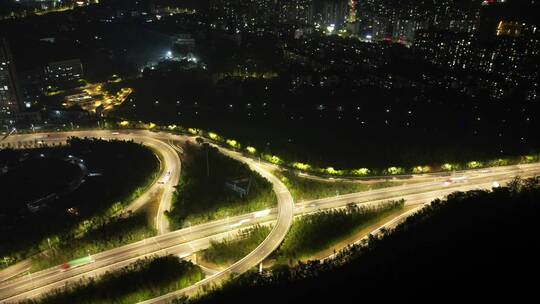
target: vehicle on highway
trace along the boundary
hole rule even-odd
[[[461,183],[465,183],[467,180],[467,176],[462,176],[460,177],[452,177],[446,180],[443,184],[444,186],[448,186],[452,184]]]
[[[165,175],[162,180],[158,181],[158,184],[165,184],[170,178],[171,173],[169,170]]]
[[[64,271],[82,266],[93,263],[94,261],[92,257],[91,256],[87,256],[85,257],[79,258],[65,263],[60,265],[59,268],[60,270]]]

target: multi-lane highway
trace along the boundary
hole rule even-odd
[[[135,212],[139,210],[155,198],[159,199],[158,209],[155,220],[155,227],[159,234],[161,234],[169,231],[168,219],[164,216],[164,212],[170,209],[171,200],[174,188],[179,182],[181,166],[180,157],[173,147],[162,141],[146,135],[128,134],[123,134],[115,132],[96,130],[98,131],[85,131],[54,133],[42,134],[42,133],[18,135],[9,136],[0,142],[5,145],[17,146],[18,141],[28,146],[32,146],[39,145],[64,143],[66,139],[73,136],[82,137],[89,137],[124,140],[133,140],[144,144],[155,152],[160,161],[160,172],[154,183],[143,193],[126,207],[122,212]],[[4,270],[0,271],[0,282],[6,280],[30,269],[32,262],[28,259],[20,262]]]
[[[155,226],[159,233],[163,233],[168,231],[168,223],[166,217],[162,213],[170,208],[171,199],[174,188],[178,183],[180,177],[181,163],[180,158],[175,149],[162,140],[154,138],[150,132],[127,132],[123,133],[100,130],[92,130],[90,131],[81,131],[54,133],[49,133],[45,134],[41,133],[17,135],[10,136],[1,141],[2,144],[10,144],[16,147],[18,142],[28,145],[40,145],[65,143],[69,137],[82,137],[127,140],[131,140],[142,143],[154,151],[159,158],[160,162],[160,173],[155,182],[141,195],[124,209],[125,212],[134,212],[140,209],[156,195],[163,194],[159,199],[159,210],[162,211],[157,213]]]
[[[460,172],[458,180],[448,182],[448,177],[435,174],[411,184],[298,203],[293,209],[293,201],[289,192],[282,183],[265,168],[265,164],[261,164],[238,153],[220,148],[222,152],[240,161],[244,162],[271,182],[278,198],[278,207],[207,223],[176,231],[161,234],[155,237],[97,254],[92,257],[95,262],[78,268],[63,270],[52,268],[0,283],[0,299],[5,302],[15,302],[44,293],[84,277],[98,276],[104,272],[120,268],[142,257],[157,254],[175,254],[181,256],[187,256],[207,247],[211,240],[218,240],[235,233],[238,229],[255,224],[275,221],[272,232],[254,251],[230,267],[207,278],[191,287],[145,302],[146,303],[165,303],[181,294],[191,294],[207,284],[218,282],[232,274],[246,271],[259,263],[277,247],[285,236],[292,221],[293,214],[303,214],[323,209],[343,207],[350,203],[375,204],[381,201],[403,199],[409,204],[422,204],[444,196],[455,191],[490,188],[496,182],[501,184],[516,176],[528,177],[540,174],[540,164],[529,164]],[[67,133],[51,134],[50,140],[61,140],[67,136],[87,136],[108,138],[115,137],[124,139],[129,138],[152,145],[154,149],[175,151],[179,150],[165,143],[190,139],[166,133],[158,133],[143,131],[131,131],[127,134],[118,134],[112,135],[110,131],[87,131],[90,133]],[[175,178],[178,182],[180,162],[176,162],[171,154],[171,158],[166,157],[163,166],[178,174]],[[161,178],[170,170],[165,169]],[[166,198],[166,204],[170,204],[170,198]],[[11,140],[15,142],[18,138],[14,136]],[[159,146],[164,143],[168,148]],[[26,135],[39,137],[44,135]],[[175,172],[173,166],[178,166]]]
[[[152,238],[135,244],[134,248],[124,246],[92,257],[95,262],[78,268],[61,270],[57,267],[18,278],[11,281],[3,282],[0,288],[0,299],[6,302],[15,302],[44,293],[78,280],[83,277],[97,276],[107,271],[124,266],[141,257],[151,254],[181,254],[185,251],[192,252],[203,244],[207,244],[211,238],[195,239],[187,243],[180,236],[173,237],[176,246],[165,245],[163,249],[158,240]],[[207,284],[218,282],[233,273],[241,273],[255,266],[267,257],[281,242],[285,236],[292,222],[294,202],[290,193],[280,180],[258,165],[251,163],[248,165],[271,182],[277,197],[277,222],[265,240],[251,253],[230,267],[196,284],[191,289],[195,290]],[[178,155],[173,147],[167,145],[165,141],[176,140],[188,140],[183,137],[137,130],[126,133],[122,133],[97,130],[98,131],[69,132],[44,135],[33,134],[20,136],[14,136],[7,139],[8,142],[32,142],[36,140],[42,140],[62,142],[70,136],[107,138],[130,139],[142,142],[153,147],[168,157],[162,157],[162,164],[165,168],[162,172],[160,179],[168,179],[165,184],[171,186],[163,191],[172,193],[173,187],[177,184],[180,174],[180,161],[174,162]],[[163,233],[166,228],[160,217],[164,218],[163,211],[167,209],[170,203],[170,196],[163,195],[157,221],[158,227]],[[236,154],[232,156],[237,160],[247,162],[248,158]],[[191,229],[183,231],[190,237],[197,236]],[[236,227],[225,224],[225,232]],[[145,195],[150,195],[154,189],[150,189]],[[139,206],[137,201],[134,208]],[[171,150],[176,157],[170,154]]]

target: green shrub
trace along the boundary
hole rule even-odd
[[[262,226],[258,225],[250,228],[241,230],[236,237],[226,239],[222,241],[212,241],[210,247],[203,252],[202,256],[207,261],[220,265],[232,264],[248,254],[252,251],[267,237],[271,230],[271,226]]]
[[[65,289],[59,289],[38,300],[30,300],[22,303],[33,304],[50,304],[77,303],[81,304],[110,303],[122,304],[135,303],[190,286],[205,277],[200,267],[189,262],[180,260],[177,256],[166,256],[157,258],[140,260],[117,271],[107,273],[98,279],[86,279]]]
[[[404,200],[381,203],[379,206],[361,207],[351,203],[347,208],[323,211],[303,216],[295,220],[288,234],[280,247],[274,255],[279,259],[297,259],[308,256],[325,249],[344,238],[391,212],[400,209],[404,207]]]
[[[172,229],[175,229],[207,221],[269,208],[275,206],[277,200],[271,183],[257,173],[251,170],[247,165],[222,154],[216,148],[206,145],[185,144],[184,150],[187,157],[182,164],[182,176],[174,194],[172,210],[167,213]],[[245,178],[249,180],[248,193],[245,197],[241,197],[236,193],[225,187],[225,182],[239,178]]]
[[[299,176],[291,171],[276,171],[274,173],[287,187],[296,201],[315,199],[351,193],[366,191],[381,188],[400,185],[396,182],[382,182],[366,183],[343,181],[326,181]]]

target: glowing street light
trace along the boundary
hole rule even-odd
[[[330,24],[330,25],[326,27],[327,33],[330,34],[334,32],[335,28],[335,24]]]

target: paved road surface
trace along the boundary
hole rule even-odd
[[[184,251],[191,252],[199,250],[202,244],[208,245],[210,239],[217,236],[213,236],[196,239],[186,243],[180,237],[173,237],[174,246],[161,245],[158,240],[154,238],[126,246],[118,248],[92,256],[94,263],[63,271],[57,267],[35,273],[2,283],[0,289],[0,298],[8,302],[14,302],[41,294],[62,286],[66,283],[76,281],[83,277],[96,276],[100,275],[107,271],[124,266],[143,256],[151,254],[175,254],[184,255]],[[230,267],[196,284],[193,288],[218,281],[233,273],[241,273],[255,266],[267,257],[281,242],[285,236],[292,222],[294,203],[292,197],[286,187],[274,176],[256,164],[248,164],[251,168],[266,178],[272,183],[278,202],[277,221],[267,238],[251,253]],[[61,141],[69,136],[110,138],[115,137],[123,139],[132,138],[136,141],[140,140],[145,143],[159,147],[163,140],[187,139],[167,134],[158,134],[145,131],[132,131],[127,134],[114,134],[110,131],[94,131],[55,133],[44,138],[49,141]],[[33,135],[16,136],[6,139],[10,141],[31,141],[44,135]],[[190,237],[196,236],[192,229],[181,230]],[[237,226],[225,223],[226,230],[235,230]],[[238,154],[232,156],[241,161],[249,160]],[[178,168],[170,168],[171,173],[174,169],[178,177],[180,168],[178,161]],[[166,168],[160,178],[164,178],[168,172],[166,164]],[[175,149],[166,144],[175,155],[177,155]],[[162,150],[168,150],[162,146]]]
[[[179,183],[181,165],[180,158],[176,150],[168,144],[162,141],[147,135],[126,134],[117,132],[105,131],[97,130],[99,131],[84,131],[43,134],[35,134],[15,135],[5,138],[1,143],[10,143],[15,147],[17,142],[24,142],[33,145],[38,141],[49,144],[56,143],[65,142],[67,138],[72,136],[85,137],[98,137],[107,139],[132,140],[143,143],[154,151],[159,157],[161,166],[160,174],[155,182],[142,194],[125,208],[123,212],[135,212],[145,206],[145,204],[153,199],[155,195],[161,195],[158,210],[155,221],[155,226],[159,234],[161,234],[169,231],[169,224],[167,219],[164,215],[164,210],[169,210],[175,186]],[[27,259],[1,271],[0,272],[0,282],[4,281],[30,269],[31,261]]]
[[[212,239],[218,240],[235,233],[238,229],[258,223],[277,220],[271,233],[263,243],[247,256],[230,267],[186,289],[145,302],[146,303],[164,303],[181,294],[190,294],[199,290],[203,285],[218,282],[233,273],[241,273],[257,265],[277,247],[287,232],[292,220],[292,214],[302,214],[316,211],[321,209],[342,207],[349,203],[376,203],[387,200],[406,199],[407,204],[421,204],[446,195],[452,192],[483,188],[489,188],[496,181],[502,184],[517,175],[525,177],[540,174],[540,164],[529,164],[463,172],[460,176],[466,176],[465,180],[445,185],[446,177],[433,176],[428,181],[358,193],[299,203],[293,208],[292,198],[284,185],[264,168],[264,164],[260,164],[237,153],[221,149],[226,154],[244,162],[272,182],[278,198],[278,208],[261,211],[211,222],[168,233],[94,255],[94,263],[65,271],[53,268],[0,283],[0,298],[10,302],[32,297],[62,286],[67,283],[77,281],[82,277],[96,276],[108,271],[117,269],[145,256],[157,254],[176,254],[180,256],[186,256],[207,247]],[[187,138],[167,134],[142,131],[136,131],[125,135],[145,140],[149,137],[156,140],[187,140]],[[97,131],[95,137],[108,131]]]

